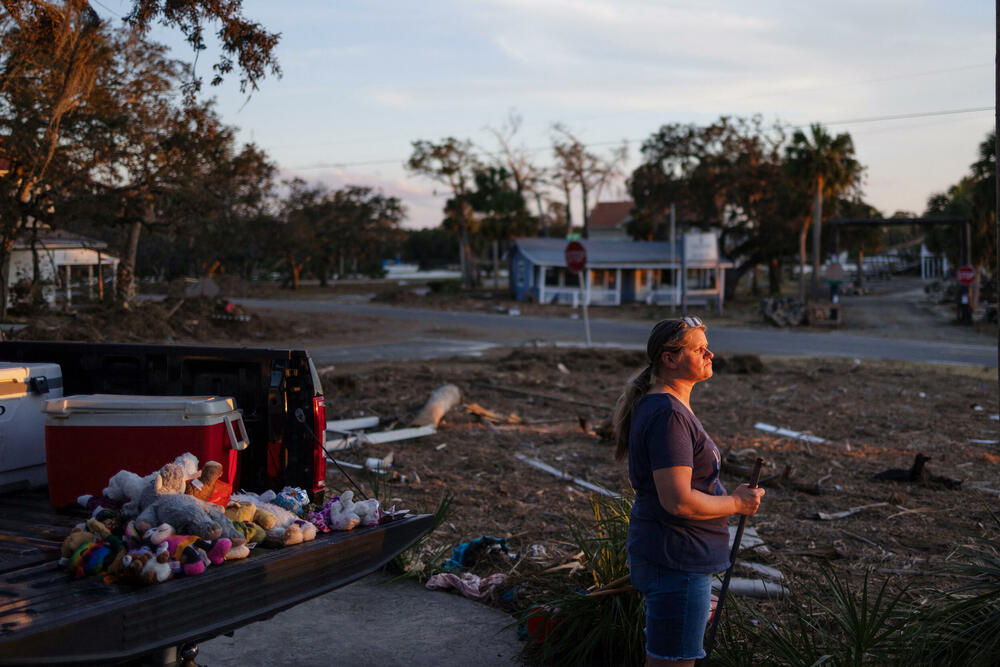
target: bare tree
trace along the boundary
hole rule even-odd
[[[444,184],[451,190],[452,198],[446,205],[446,213],[456,226],[459,232],[460,260],[464,286],[470,287],[474,284],[469,238],[470,227],[475,222],[468,199],[474,185],[475,174],[482,167],[474,151],[471,141],[448,137],[437,143],[421,140],[412,142],[413,152],[406,164],[406,168],[415,174],[423,176]]]
[[[622,175],[622,168],[627,158],[627,143],[623,141],[622,145],[613,149],[606,160],[588,150],[586,146],[563,125],[558,123],[553,126],[552,146],[556,162],[554,169],[555,181],[565,193],[567,201],[567,216],[570,203],[569,195],[572,187],[579,187],[581,196],[583,227],[583,238],[589,238],[589,209],[590,197],[593,193],[595,201],[599,199],[601,190],[615,178]]]
[[[500,128],[487,128],[495,137],[500,151],[491,155],[496,162],[508,170],[514,179],[518,193],[528,199],[529,193],[535,201],[539,222],[542,226],[542,236],[548,235],[543,197],[543,189],[545,185],[546,169],[530,162],[529,155],[530,151],[522,145],[514,146],[513,141],[523,122],[523,117],[511,108],[506,119]]]

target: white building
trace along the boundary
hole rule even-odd
[[[112,290],[119,260],[106,252],[107,244],[101,241],[40,225],[34,244],[38,254],[39,272],[43,298],[52,306],[59,302],[68,305],[72,303],[73,289],[82,290],[91,298],[101,294],[102,286],[99,280],[109,284]],[[16,239],[9,255],[4,274],[8,288],[7,292],[8,306],[13,305],[16,300],[19,285],[29,284],[33,280],[34,270],[31,230]]]

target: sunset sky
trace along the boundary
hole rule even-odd
[[[217,97],[223,120],[241,128],[241,139],[259,144],[279,164],[283,177],[295,176],[336,187],[347,184],[372,185],[401,198],[409,210],[408,228],[438,225],[443,198],[439,186],[404,172],[413,139],[469,138],[487,151],[496,148],[488,127],[499,127],[513,108],[524,120],[516,142],[534,150],[537,163],[549,163],[551,124],[562,122],[595,151],[605,155],[614,142],[629,141],[630,169],[636,166],[641,142],[664,123],[709,123],[721,115],[761,117],[799,127],[821,121],[832,132],[850,132],[860,161],[866,166],[865,198],[887,215],[899,209],[921,213],[929,195],[955,183],[967,170],[994,121],[995,4],[981,0],[794,2],[688,2],[628,0],[428,0],[418,3],[391,0],[282,2],[247,0],[244,13],[283,35],[278,52],[284,78],[267,78],[248,101],[234,81],[206,92]],[[174,32],[155,30],[152,37],[173,45],[175,57],[190,60],[192,54]],[[127,12],[122,0],[103,0],[94,6],[108,19]],[[210,79],[211,51],[200,56],[197,72]],[[604,193],[603,200],[625,198],[621,185]]]

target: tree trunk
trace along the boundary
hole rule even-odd
[[[498,249],[499,243],[497,240],[493,240],[491,244],[492,248],[492,255],[493,275],[494,289],[499,289],[499,253]]]
[[[142,220],[135,220],[129,228],[124,255],[119,263],[116,290],[117,299],[123,308],[128,308],[135,295],[135,268],[138,244],[143,224]]]
[[[806,291],[804,269],[806,262],[806,243],[810,220],[806,219],[800,232],[799,239],[799,299],[804,302],[806,297]]]
[[[864,252],[863,248],[858,250],[858,260],[857,285],[859,289],[863,288],[864,284],[864,270],[863,266]]]
[[[817,185],[815,197],[813,231],[813,274],[811,280],[813,298],[819,297],[819,282],[820,266],[821,236],[822,200],[823,177],[821,174],[817,180]]]
[[[776,296],[780,295],[781,287],[781,269],[779,261],[777,258],[773,258],[768,261],[767,267],[768,269],[769,293],[772,296]]]
[[[563,186],[566,202],[566,224],[567,228],[566,232],[567,238],[572,232],[571,200],[571,189],[568,183]]]
[[[538,210],[539,220],[542,226],[541,236],[548,237],[548,231],[547,216],[546,216],[542,206],[542,200],[540,195],[536,190],[534,193]]]
[[[975,265],[975,277],[970,289],[970,310],[975,314],[978,310],[981,289],[981,277],[984,263],[980,262]]]
[[[463,221],[461,229],[460,242],[460,264],[463,287],[468,288],[472,288],[473,280],[471,270],[471,262],[467,224]]]
[[[589,219],[587,207],[587,203],[588,191],[585,183],[581,182],[581,192],[582,206],[583,226],[582,237],[585,239],[589,238]]]

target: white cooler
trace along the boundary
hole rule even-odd
[[[25,364],[0,361],[0,492],[19,488],[45,485],[47,481],[45,447],[45,414],[41,411],[44,399],[63,397],[61,368],[58,364],[46,363]]]

